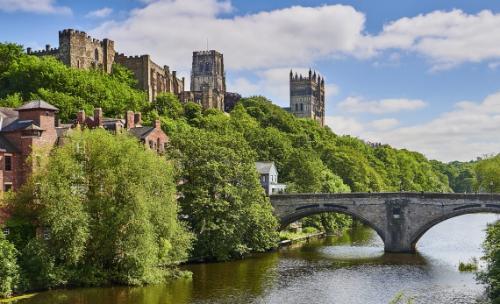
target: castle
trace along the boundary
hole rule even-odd
[[[324,126],[325,112],[325,95],[324,78],[309,70],[307,77],[295,73],[295,75],[291,69],[289,77],[290,83],[290,106],[289,111],[299,118],[309,118],[318,121],[322,127]]]
[[[59,48],[52,48],[47,44],[45,50],[37,51],[27,48],[27,53],[31,55],[40,56],[52,55],[69,67],[80,69],[99,69],[106,73],[111,73],[113,63],[118,63],[126,67],[132,71],[138,83],[137,88],[146,92],[148,96],[149,102],[155,100],[158,94],[167,92],[177,94],[177,95],[184,91],[184,78],[180,79],[176,77],[176,71],[171,72],[168,66],[161,66],[153,62],[149,55],[133,56],[126,56],[115,51],[114,45],[114,41],[107,39],[99,40],[88,36],[85,32],[71,29],[66,29],[59,32]]]

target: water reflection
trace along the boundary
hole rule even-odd
[[[495,221],[498,216],[477,214],[458,217],[444,222],[430,229],[417,244],[418,254],[384,254],[382,241],[374,231],[368,228],[360,227],[340,237],[315,240],[301,246],[286,248],[276,252],[257,255],[244,260],[225,263],[199,264],[184,266],[194,274],[191,280],[179,280],[170,284],[140,288],[94,288],[45,292],[19,303],[27,304],[50,303],[60,304],[65,303],[97,304],[112,303],[137,303],[141,304],[172,303],[178,304],[189,303],[205,304],[222,303],[386,303],[400,291],[415,298],[415,303],[474,303],[476,298],[482,294],[483,287],[477,284],[472,273],[458,273],[458,263],[481,255],[481,243],[484,239],[484,230],[486,223]]]

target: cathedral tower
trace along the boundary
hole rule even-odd
[[[313,119],[319,122],[322,127],[324,125],[325,111],[325,94],[324,79],[319,74],[313,73],[310,69],[307,76],[299,75],[291,70],[289,75],[290,83],[290,111],[296,116],[300,118],[308,118]]]

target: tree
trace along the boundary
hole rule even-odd
[[[483,159],[477,163],[475,167],[476,177],[476,188],[478,191],[489,192],[500,192],[500,175],[498,174],[500,171],[500,154],[493,157]]]
[[[500,303],[500,231],[500,223],[498,222],[487,228],[486,238],[483,244],[484,252],[484,256],[483,258],[486,262],[486,269],[479,274],[479,278],[482,283],[486,284],[487,288],[487,292],[489,296],[493,303]]]
[[[124,134],[113,135],[101,129],[90,131],[73,131],[63,146],[55,149],[43,170],[38,170],[30,182],[18,194],[13,203],[15,210],[14,216],[24,218],[41,229],[49,229],[50,240],[32,239],[24,246],[21,266],[29,279],[29,287],[51,287],[69,284],[95,285],[109,283],[136,285],[163,281],[176,264],[187,259],[191,236],[178,220],[172,166],[164,159],[140,145],[136,139]],[[53,280],[46,280],[45,286],[39,286],[47,277]]]
[[[17,264],[17,251],[12,243],[5,239],[3,232],[0,232],[0,298],[5,298],[11,296],[12,292],[17,289],[19,282],[19,268]]]
[[[184,114],[184,110],[183,106],[176,95],[172,93],[162,93],[157,96],[155,101],[151,104],[152,108],[156,110],[159,115],[165,115],[173,119],[178,119]]]
[[[275,246],[277,242],[277,222],[272,213],[272,207],[259,182],[255,166],[255,154],[246,143],[243,137],[239,133],[223,134],[193,128],[172,137],[172,148],[171,155],[175,155],[180,167],[180,178],[182,182],[179,188],[181,194],[180,203],[182,211],[196,237],[194,247],[193,256],[197,258],[224,260],[241,256],[251,251],[264,251]]]

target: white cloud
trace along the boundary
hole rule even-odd
[[[155,61],[164,64],[175,64],[178,69],[189,70],[191,62],[190,54],[193,50],[205,49],[207,38],[210,47],[224,52],[225,66],[230,69],[263,69],[296,66],[307,66],[319,58],[326,58],[332,54],[354,52],[364,25],[364,15],[350,6],[338,5],[327,5],[316,7],[305,7],[297,6],[281,9],[231,17],[223,16],[232,9],[230,1],[207,0],[158,0],[146,4],[144,8],[136,9],[130,12],[129,18],[122,22],[105,22],[91,33],[100,37],[108,37],[116,41],[116,46],[119,51],[134,54],[151,53]]]
[[[500,142],[497,137],[500,129],[500,92],[487,96],[481,103],[466,101],[458,102],[453,110],[446,112],[431,120],[420,124],[385,130],[374,130],[370,127],[372,122],[365,123],[353,118],[333,117],[326,120],[328,125],[339,134],[350,134],[372,142],[378,142],[387,143],[399,148],[406,148],[421,152],[430,158],[445,161],[451,161],[456,160],[467,161],[486,154],[497,153],[500,149]]]
[[[500,14],[495,14],[487,9],[476,14],[467,14],[460,10],[446,11],[434,11],[428,14],[402,18],[385,25],[382,32],[374,36],[365,36],[360,41],[360,49],[365,48],[364,53],[373,55],[379,51],[391,49],[398,49],[412,51],[430,58],[433,65],[433,70],[447,69],[466,62],[481,62],[500,58],[500,18]]]
[[[0,0],[0,11],[10,12],[14,12],[18,11],[27,12],[49,14],[71,14],[72,12],[69,7],[55,5],[56,0]]]
[[[391,129],[400,124],[399,120],[392,118],[387,118],[385,119],[381,119],[372,121],[370,124],[371,127],[378,131],[383,131]]]
[[[103,7],[105,8],[98,9],[87,13],[85,17],[90,18],[101,18],[108,17],[113,11],[113,9],[108,7]]]
[[[401,98],[397,99],[386,99],[370,101],[371,100],[364,100],[363,98],[350,96],[345,99],[338,104],[341,109],[348,112],[357,113],[367,113],[378,114],[393,113],[403,111],[409,111],[421,109],[427,105],[424,101],[416,99],[417,100]]]
[[[444,11],[434,11],[428,14],[401,18],[385,24],[380,33],[370,34],[365,33],[365,15],[351,6],[343,5],[326,5],[315,7],[294,6],[286,8],[234,16],[224,16],[234,10],[230,1],[214,0],[142,0],[146,6],[131,11],[128,18],[123,21],[106,22],[94,30],[91,34],[114,39],[119,51],[134,54],[150,53],[160,64],[175,64],[177,69],[188,71],[191,63],[189,54],[194,50],[205,49],[208,38],[209,48],[224,52],[227,68],[252,70],[312,65],[320,60],[327,60],[338,56],[349,55],[360,58],[370,58],[386,53],[387,60],[375,61],[374,65],[398,66],[401,54],[416,53],[430,59],[432,70],[436,71],[450,68],[465,62],[490,62],[500,60],[500,15],[487,10],[474,14],[468,14],[460,10]],[[12,3],[19,3],[13,0],[0,0]],[[34,0],[23,0],[32,3],[39,2]],[[51,4],[50,0],[41,0]]]

